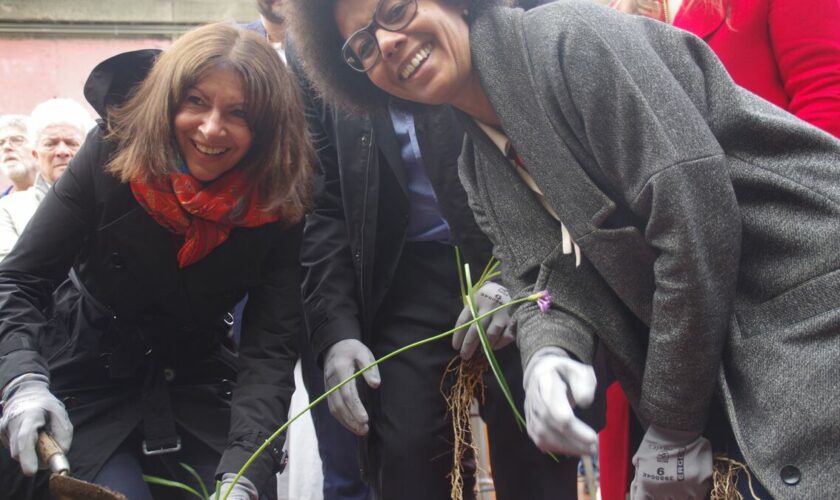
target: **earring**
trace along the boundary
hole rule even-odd
[[[462,14],[464,18],[467,18],[469,15],[469,10],[466,8],[465,7]]]

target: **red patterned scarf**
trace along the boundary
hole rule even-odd
[[[207,185],[186,173],[173,171],[166,177],[147,181],[130,181],[133,195],[142,207],[160,224],[175,234],[183,236],[183,243],[177,254],[180,269],[193,264],[207,255],[215,248],[227,240],[232,227],[254,227],[278,220],[279,216],[269,214],[258,207],[258,198],[240,170],[231,170]]]

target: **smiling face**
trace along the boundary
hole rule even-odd
[[[394,33],[381,28],[374,30],[381,54],[378,62],[368,72],[369,79],[385,92],[401,98],[427,104],[458,104],[470,94],[469,90],[475,81],[472,72],[469,41],[469,29],[463,17],[463,7],[440,0],[418,0],[417,13],[413,20],[402,30]],[[379,0],[337,0],[334,12],[338,30],[344,39],[368,25]],[[401,3],[390,0],[384,4]]]
[[[54,124],[44,128],[40,134],[33,155],[39,162],[41,176],[50,185],[56,181],[66,169],[70,161],[80,148],[84,139],[83,133],[77,126],[68,124]]]
[[[190,173],[196,178],[202,181],[211,181],[235,167],[250,149],[253,137],[245,115],[245,103],[242,80],[238,73],[230,69],[217,68],[210,71],[188,90],[174,117],[174,132],[181,155]]]

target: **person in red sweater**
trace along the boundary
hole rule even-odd
[[[736,83],[840,139],[840,0],[809,0],[807,4],[799,0],[612,0],[608,6],[622,12],[650,17],[690,32],[704,39],[720,59]],[[600,468],[603,500],[624,500],[630,473],[629,405],[620,387],[616,383],[607,390],[607,425],[600,435]]]
[[[691,32],[705,40],[718,56],[737,84],[835,136],[840,138],[840,0],[810,0],[807,4],[797,0],[612,0],[610,6],[621,11],[655,18]]]
[[[840,138],[840,0],[706,0],[612,0],[610,6],[624,12],[652,17],[693,33],[705,40],[722,61],[736,83],[804,120]]]

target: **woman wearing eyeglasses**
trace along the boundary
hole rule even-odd
[[[607,346],[615,372],[647,430],[636,457],[632,498],[703,498],[712,484],[712,446],[745,461],[749,476],[778,498],[830,497],[840,466],[832,457],[840,444],[838,340],[840,336],[840,255],[835,251],[840,243],[840,142],[735,85],[702,40],[662,23],[624,15],[587,2],[559,1],[525,13],[487,1],[451,2],[440,0],[295,0],[290,3],[290,25],[314,84],[333,102],[379,110],[391,96],[424,103],[448,103],[459,109],[467,134],[459,172],[477,219],[503,264],[503,280],[515,296],[548,288],[555,299],[547,313],[525,304],[512,313],[524,366],[528,431],[540,447],[563,453],[589,453],[596,434],[571,415],[572,408],[590,400],[594,385],[587,374],[597,340]],[[713,400],[721,402],[732,436],[718,439],[705,426],[716,421]]]

